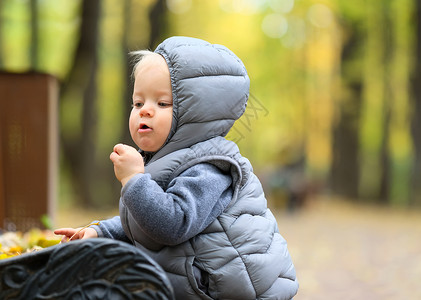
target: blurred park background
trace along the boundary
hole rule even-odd
[[[413,0],[127,0],[0,0],[0,92],[8,90],[0,95],[0,205],[0,218],[8,220],[7,227],[14,228],[10,214],[25,211],[25,205],[48,201],[45,211],[55,226],[77,226],[117,212],[120,185],[115,178],[109,156],[115,144],[121,142],[132,145],[127,124],[131,101],[131,64],[128,52],[139,49],[154,49],[164,38],[176,35],[191,36],[227,46],[243,60],[251,78],[250,100],[245,114],[228,134],[228,138],[237,142],[243,155],[249,158],[263,183],[270,205],[278,218],[281,233],[287,238],[301,284],[299,299],[419,299],[421,290],[415,279],[421,276],[419,232],[421,227],[421,65],[418,57],[421,50],[421,2]],[[48,137],[44,144],[45,156],[29,155],[23,166],[32,166],[35,175],[13,165],[25,151],[32,154],[38,142],[31,144],[29,130]],[[25,131],[18,121],[33,117],[40,102],[31,96],[42,84],[50,101]],[[41,200],[37,199],[36,188],[24,189],[40,179],[46,187]],[[35,125],[44,121],[44,132]],[[11,88],[27,94],[12,94]],[[33,161],[43,161],[40,166],[33,166]],[[396,285],[405,276],[405,284]],[[11,208],[18,201],[20,206]]]

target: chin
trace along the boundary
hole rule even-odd
[[[154,152],[158,151],[158,148],[154,147],[142,146],[144,147],[139,146],[139,148],[146,152]]]

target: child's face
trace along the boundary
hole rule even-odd
[[[140,149],[149,152],[154,152],[160,149],[165,142],[170,132],[172,122],[173,104],[169,69],[163,57],[157,54],[144,57],[135,71],[135,78],[133,96],[133,108],[129,120],[129,127],[132,139]]]

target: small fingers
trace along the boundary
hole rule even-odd
[[[110,156],[110,160],[113,162],[115,162],[119,156],[120,155],[115,152],[111,152]]]
[[[121,143],[118,144],[116,144],[113,148],[113,153],[112,151],[110,155],[110,159],[114,164],[117,160],[119,156],[120,157],[123,153],[124,155],[125,149],[127,146]]]
[[[54,234],[59,235],[72,235],[75,231],[76,233],[76,229],[72,228],[60,228],[55,230],[54,229]]]
[[[123,152],[124,152],[124,148],[127,146],[121,143],[118,144],[116,144],[113,149],[113,152],[119,155],[120,154]]]
[[[62,228],[54,230],[54,234],[59,235],[63,235],[62,239],[61,239],[60,243],[64,243],[68,242],[70,237],[76,232],[76,230],[72,228]]]

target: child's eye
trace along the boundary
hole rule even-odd
[[[143,105],[143,103],[139,102],[135,102],[137,103],[133,103],[131,106],[134,108],[141,108]]]
[[[166,107],[171,106],[171,103],[165,102],[160,102],[157,104],[161,107]]]

